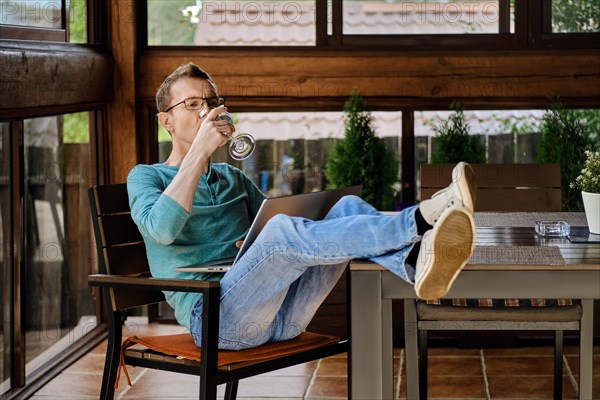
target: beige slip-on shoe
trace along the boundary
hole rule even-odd
[[[435,299],[445,296],[456,278],[471,256],[474,248],[476,234],[476,230],[472,212],[461,205],[454,205],[442,212],[433,228],[424,234],[416,264],[415,283],[415,290],[418,297],[427,300]]]
[[[423,217],[428,224],[434,225],[441,215],[446,209],[455,205],[459,205],[464,207],[471,212],[474,212],[476,197],[476,191],[475,176],[472,168],[467,162],[460,162],[454,168],[452,172],[452,183],[447,187],[437,192],[429,199],[425,200],[420,203],[420,210]]]

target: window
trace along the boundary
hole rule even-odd
[[[600,32],[600,5],[597,0],[553,0],[543,3],[546,8],[545,13],[546,33],[596,33]]]
[[[147,0],[148,24],[148,45],[247,46],[308,46],[315,45],[315,0],[283,1],[252,1],[248,0],[228,1],[179,1]]]
[[[0,8],[1,24],[29,27],[43,28],[62,29],[63,2],[54,0],[23,0],[19,1],[9,0],[0,0]]]
[[[87,0],[0,0],[0,34],[3,39],[17,39],[79,43],[87,43]]]
[[[19,386],[25,383],[30,375],[40,368],[45,368],[72,344],[96,327],[91,291],[87,284],[87,275],[91,273],[93,249],[90,242],[90,221],[81,215],[89,215],[86,191],[90,166],[88,144],[87,113],[81,113],[0,123],[0,284],[2,291],[1,336],[0,394],[8,392],[14,383]],[[12,200],[20,195],[21,185],[14,183],[12,173],[20,163],[24,163],[23,200],[22,208]],[[23,132],[24,151],[15,155],[16,143]],[[17,252],[22,255],[23,274],[19,271],[21,263],[15,264]],[[24,358],[26,365],[19,363]],[[13,297],[20,292],[20,298]]]
[[[343,34],[360,35],[379,35],[384,34],[403,35],[410,34],[414,35],[433,34],[477,34],[514,33],[514,7],[505,1],[491,0],[474,2],[470,1],[399,1],[343,0]]]
[[[87,276],[91,273],[95,259],[95,249],[91,241],[91,221],[86,216],[90,215],[87,193],[90,172],[88,112],[24,120],[25,202],[24,206],[25,222],[25,249],[24,253],[25,277],[24,315],[26,375],[47,364],[50,358],[55,356],[97,326],[91,289],[87,285]]]

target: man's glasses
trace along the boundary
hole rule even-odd
[[[235,137],[222,131],[222,134],[228,137],[230,142],[229,149],[229,153],[231,157],[237,160],[243,160],[250,156],[254,150],[255,146],[255,140],[253,136],[247,133],[241,133],[236,135]],[[190,97],[166,109],[164,112],[168,112],[178,105],[183,104],[187,110],[203,110],[205,103],[209,110],[224,105],[225,101],[223,98],[216,96],[204,98],[202,97]],[[214,119],[217,120],[224,120],[233,126],[234,122],[233,116],[227,112],[223,112]],[[201,119],[205,114],[201,111],[200,115]]]
[[[223,98],[216,96],[204,98],[202,97],[191,97],[184,100],[166,109],[164,112],[168,112],[177,106],[183,103],[187,110],[198,110],[203,108],[205,102],[210,110],[219,106],[224,105],[225,101]]]

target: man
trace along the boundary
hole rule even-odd
[[[334,205],[322,222],[278,215],[270,220],[244,256],[226,274],[194,273],[176,273],[175,268],[234,256],[265,196],[241,171],[225,163],[210,164],[210,155],[226,143],[234,128],[225,121],[219,121],[215,118],[226,109],[210,76],[196,65],[189,63],[179,67],[163,82],[156,95],[159,121],[171,134],[174,149],[163,164],[137,165],[128,175],[128,188],[132,215],[145,241],[151,272],[155,277],[191,279],[220,280],[221,290],[219,348],[233,350],[258,346],[267,342],[288,340],[300,334],[309,323],[320,305],[339,279],[349,261],[354,258],[370,258],[409,282],[415,282],[415,291],[420,298],[431,299],[444,296],[472,253],[475,236],[473,213],[474,181],[471,167],[462,162],[455,167],[452,184],[421,204],[404,210],[394,217],[385,216],[356,196],[346,196]],[[166,297],[179,323],[189,329],[196,342],[200,346],[202,298],[200,294],[166,292]]]

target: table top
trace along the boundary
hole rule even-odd
[[[474,213],[477,229],[476,248],[465,270],[593,270],[600,270],[600,243],[573,243],[567,237],[549,238],[541,237],[535,233],[533,225],[538,220],[564,220],[571,224],[573,231],[587,232],[584,213]],[[351,264],[351,270],[383,270],[381,266],[368,260],[354,260]]]

